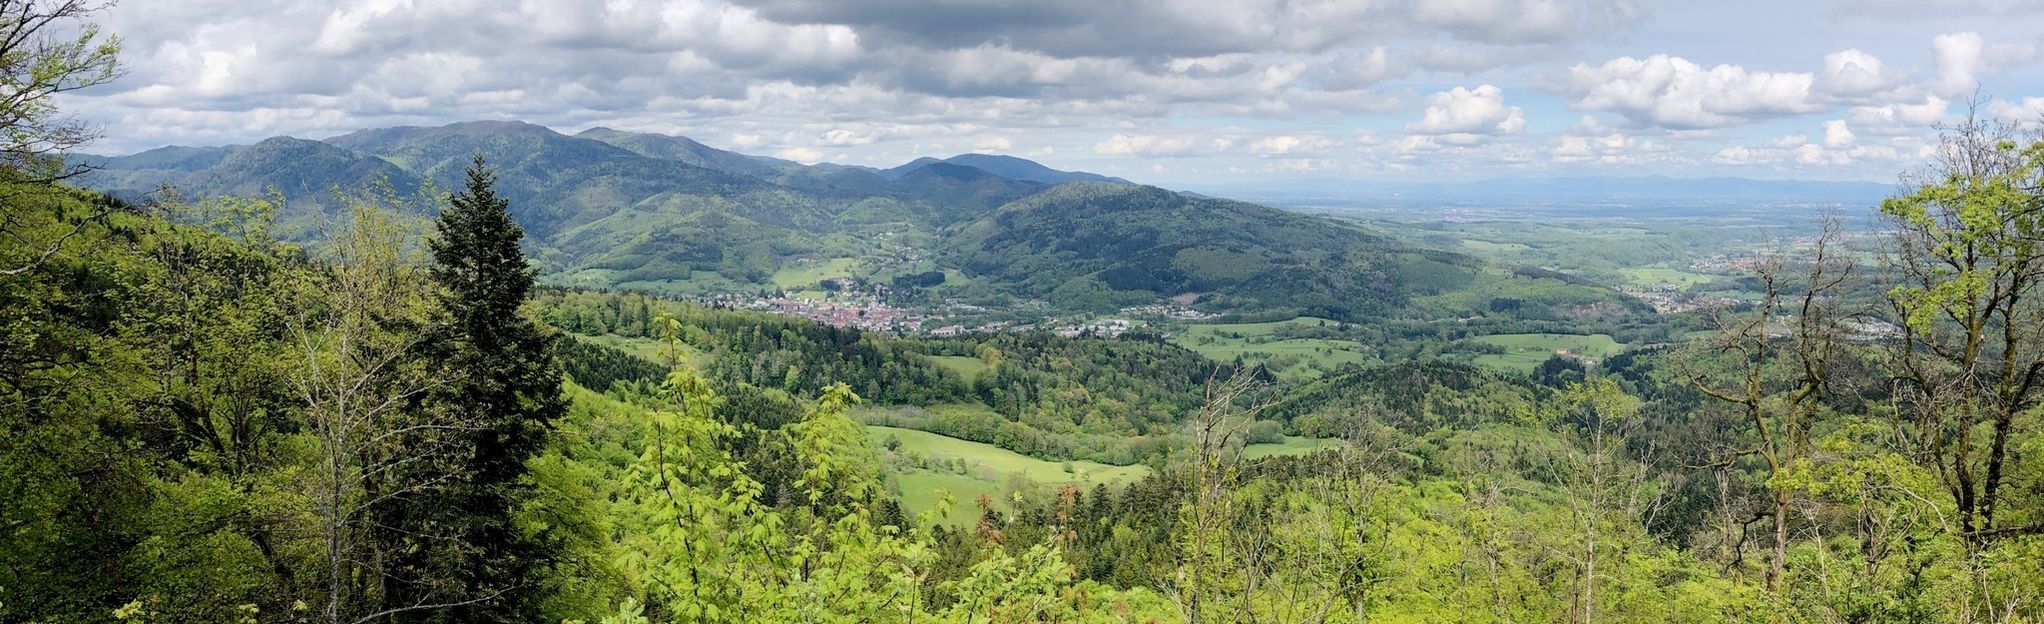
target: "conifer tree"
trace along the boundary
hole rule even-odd
[[[430,270],[443,316],[431,352],[446,381],[422,407],[432,417],[458,428],[466,438],[457,453],[446,459],[457,479],[397,508],[407,524],[392,526],[405,546],[394,553],[408,569],[403,578],[434,579],[428,584],[399,584],[391,590],[396,603],[447,604],[448,608],[407,611],[408,619],[458,621],[529,621],[538,575],[552,557],[543,537],[527,535],[513,522],[518,508],[532,493],[524,478],[527,460],[541,453],[552,425],[565,411],[560,375],[552,363],[556,337],[519,311],[534,285],[534,273],[518,246],[524,233],[508,213],[509,202],[494,193],[495,176],[479,153],[466,173],[466,185],[440,214],[430,248],[434,261]]]

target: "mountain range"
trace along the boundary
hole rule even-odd
[[[95,168],[81,183],[117,195],[138,196],[168,184],[187,196],[279,194],[288,200],[279,221],[300,225],[340,204],[334,192],[387,181],[394,189],[457,188],[472,157],[482,153],[498,173],[498,189],[529,236],[527,250],[551,284],[683,294],[815,289],[827,280],[914,286],[935,297],[990,304],[1037,298],[1060,309],[1100,311],[1173,299],[1215,312],[1315,314],[1348,320],[1505,314],[1545,319],[1593,310],[1638,311],[1638,303],[1607,289],[1495,267],[1455,254],[1414,248],[1355,225],[1251,204],[1177,192],[1086,172],[1060,171],[1020,157],[977,154],[918,159],[890,169],[792,162],[717,149],[685,137],[594,128],[571,136],[522,122],[484,121],[439,126],[367,129],[317,141],[282,136],[243,146],[161,148],[119,157],[80,157]]]

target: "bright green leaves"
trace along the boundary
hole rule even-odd
[[[801,477],[804,495],[812,506],[825,504],[827,498],[839,501],[826,511],[844,514],[852,505],[862,509],[879,493],[879,464],[871,452],[863,429],[844,412],[860,400],[848,386],[840,383],[827,388],[815,407],[804,420],[788,427],[786,433],[795,453],[805,467]]]
[[[1883,201],[1880,212],[1907,227],[1903,233],[1908,263],[1925,278],[1893,289],[1890,293],[1905,312],[1910,326],[1920,333],[1931,331],[1932,322],[1973,318],[1995,286],[2004,283],[2015,263],[2036,256],[2044,217],[2036,208],[2040,200],[2036,186],[2044,171],[2044,141],[2021,147],[2011,139],[1992,140],[1962,133],[1946,146],[1958,151],[1959,164],[1942,179],[1919,185],[1906,194]]]
[[[966,578],[945,583],[946,590],[961,598],[944,613],[943,621],[965,622],[982,621],[994,624],[1062,621],[1075,615],[1072,608],[1064,598],[1072,573],[1055,547],[1040,544],[1031,547],[1018,556],[1000,552],[972,566]]]
[[[1574,418],[1591,426],[1620,423],[1635,418],[1644,405],[1641,400],[1626,393],[1612,377],[1593,377],[1580,382],[1572,382],[1555,395],[1552,399],[1535,410],[1538,420],[1551,426]]]

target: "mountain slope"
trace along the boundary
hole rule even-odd
[[[170,181],[193,195],[257,195],[275,187],[288,198],[285,222],[304,219],[338,188],[354,189],[382,179],[403,193],[431,181],[439,189],[455,188],[475,153],[485,153],[548,281],[594,288],[632,288],[677,294],[813,287],[815,276],[792,267],[827,260],[848,276],[885,284],[899,275],[958,271],[971,278],[924,289],[935,297],[991,303],[1023,298],[1048,300],[1061,309],[1107,310],[1177,298],[1211,311],[1269,314],[1307,313],[1347,320],[1565,316],[1588,309],[1626,309],[1615,292],[1588,285],[1514,274],[1459,255],[1417,249],[1347,224],[1246,203],[1201,197],[1122,182],[1048,182],[1095,174],[1059,172],[1022,159],[965,155],[889,172],[834,165],[799,165],[717,150],[685,138],[594,129],[576,137],[518,122],[470,122],[432,128],[405,127],[365,130],[318,142],[279,136],[247,147],[169,148],[108,160],[87,182],[103,189],[138,193]]]
[[[1128,184],[1126,180],[1085,172],[1056,170],[1030,160],[1009,156],[977,154],[964,154],[945,159],[949,163],[977,168],[1007,178],[1055,185],[1073,182],[1104,182]]]
[[[1100,309],[1154,301],[1159,297],[1196,296],[1202,307],[1220,310],[1284,310],[1351,320],[1421,315],[1441,296],[1472,289],[1513,290],[1499,286],[1547,280],[1489,273],[1477,260],[1451,253],[1420,250],[1338,222],[1240,202],[1195,197],[1147,186],[1080,183],[1059,186],[1023,199],[958,228],[946,242],[942,257],[979,280],[1006,285],[1015,295],[1044,298],[1061,307]],[[1621,298],[1608,290],[1576,285],[1574,293],[1554,296],[1553,305],[1593,305]]]
[[[707,169],[768,179],[778,176],[785,167],[801,165],[786,161],[772,161],[710,147],[687,137],[621,131],[598,127],[578,133],[573,137],[603,142],[651,158],[676,161]]]
[[[322,142],[277,136],[235,151],[213,167],[197,172],[182,183],[192,190],[207,194],[256,195],[275,189],[288,199],[299,198],[318,201],[337,190],[354,190],[378,181],[387,182],[395,189],[403,191],[419,187],[417,177],[382,159],[360,155]]]
[[[934,163],[940,163],[945,161],[932,157],[919,157],[901,165],[879,171],[877,174],[889,180],[896,180],[914,171]]]
[[[1126,180],[1085,172],[1056,170],[1030,160],[1009,156],[977,154],[963,154],[940,160],[930,157],[920,157],[898,166],[880,171],[879,175],[891,179],[898,179],[929,166],[940,163],[976,168],[994,175],[1013,180],[1053,185],[1075,182],[1102,182],[1128,184]]]
[[[386,159],[447,189],[460,185],[462,173],[477,153],[484,154],[498,175],[499,194],[512,201],[515,216],[536,240],[548,243],[555,234],[599,220],[615,212],[663,194],[678,192],[732,198],[731,210],[779,212],[785,207],[757,201],[777,188],[756,178],[708,169],[677,160],[655,159],[601,141],[567,136],[541,126],[517,122],[467,122],[432,128],[406,127],[366,130],[328,139],[328,143]]]
[[[651,159],[605,143],[566,136],[544,127],[520,122],[482,121],[450,124],[438,127],[403,127],[363,130],[324,140],[331,145],[382,158],[430,180],[442,188],[459,188],[462,173],[477,153],[487,155],[498,176],[498,193],[514,201],[531,197],[547,186],[567,181],[614,164],[643,162]]]
[[[329,210],[336,204],[334,191],[357,191],[374,183],[385,182],[400,193],[420,188],[420,178],[380,158],[365,156],[321,142],[287,137],[276,137],[246,146],[198,148],[173,147],[157,149],[129,156],[100,159],[95,164],[101,168],[81,178],[83,185],[125,196],[139,196],[168,183],[193,198],[217,195],[256,196],[276,192],[286,200],[287,213],[278,216],[286,224],[307,222],[314,210]]]
[[[978,216],[1003,205],[1047,188],[1045,184],[1006,178],[976,168],[940,162],[908,173],[893,181],[887,189],[889,193],[900,197],[926,202],[934,207],[933,217],[943,224]]]
[[[198,147],[168,146],[125,156],[111,157],[83,155],[75,160],[94,168],[86,174],[83,185],[97,188],[137,194],[151,190],[166,184],[181,181],[192,174],[216,166],[238,149],[234,147]]]

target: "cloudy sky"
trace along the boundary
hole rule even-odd
[[[1302,178],[1457,180],[1531,175],[1701,175],[1889,181],[1922,159],[1935,123],[1964,113],[1975,99],[1985,115],[2044,120],[2044,0],[124,0],[99,20],[126,41],[127,77],[63,103],[106,129],[97,153],[126,153],[157,146],[244,143],[279,134],[318,139],[365,127],[516,118],[571,132],[594,126],[687,135],[717,147],[800,160],[889,166],[919,155],[998,152],[1164,185]]]

